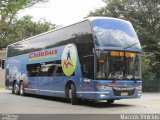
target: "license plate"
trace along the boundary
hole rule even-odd
[[[128,92],[121,92],[121,96],[128,96]]]

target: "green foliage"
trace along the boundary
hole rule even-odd
[[[7,45],[32,36],[45,32],[49,30],[54,29],[57,27],[56,25],[46,21],[45,19],[38,22],[34,22],[32,21],[32,17],[28,16],[24,16],[23,18],[19,19],[16,16],[19,11],[27,7],[30,7],[37,3],[41,3],[49,1],[47,0],[1,0],[0,3],[0,49],[6,47]]]
[[[19,20],[14,20],[12,24],[8,27],[6,29],[5,36],[3,36],[1,37],[0,46],[1,48],[5,47],[9,44],[22,40],[35,35],[39,34],[43,32],[45,32],[49,30],[54,29],[57,27],[55,24],[50,24],[52,23],[45,21],[47,20],[42,20],[38,22],[34,22],[32,21],[32,17],[28,16],[25,16]]]
[[[142,60],[142,66],[143,86],[145,91],[157,91],[160,87],[160,37],[160,0],[103,0],[106,4],[105,6],[90,12],[88,16],[86,17],[96,16],[100,16],[113,17],[123,19],[130,21],[133,25],[139,37],[142,46],[143,51],[147,52],[151,52],[155,54],[155,57],[143,57]]]
[[[153,91],[154,88],[155,90],[155,84],[154,84],[156,76],[157,75],[153,72],[152,67],[152,65],[151,58],[147,56],[143,56],[142,59],[142,73],[143,87],[143,91],[147,91],[149,92]]]
[[[43,2],[47,2],[49,0],[1,0],[0,3],[0,25],[1,31],[3,28],[4,30],[6,25],[10,25],[12,22],[12,20],[14,20],[16,16],[16,15],[18,12],[19,11],[27,7],[33,6],[34,4]]]
[[[160,49],[157,44],[160,43],[160,1],[158,0],[104,0],[104,1],[106,4],[106,6],[95,10],[96,11],[90,12],[88,16],[103,16],[114,17],[123,19],[128,20],[132,23],[136,30],[140,39],[140,41],[142,45],[146,45],[146,48],[143,50],[147,51],[151,52],[151,51],[157,55],[157,59],[160,58],[160,57],[159,53]]]

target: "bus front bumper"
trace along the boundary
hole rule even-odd
[[[98,94],[99,93],[95,93],[95,100],[106,100],[115,99],[113,100],[125,99],[140,98],[142,94],[142,91],[140,90],[135,90],[133,94],[129,93],[129,91],[119,91],[119,93],[117,92],[116,94],[115,91],[112,90],[110,91],[103,92]]]

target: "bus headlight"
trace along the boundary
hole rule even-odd
[[[105,97],[107,95],[104,94],[100,94],[100,97]]]
[[[107,86],[103,89],[107,91],[112,90],[112,87],[109,87]]]
[[[104,85],[98,84],[97,83],[96,88],[103,90],[108,91],[112,90],[112,87],[111,87]]]
[[[138,86],[135,88],[138,90],[142,90],[142,85]]]

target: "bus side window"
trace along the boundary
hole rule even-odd
[[[91,79],[93,79],[94,75],[94,61],[93,63],[94,59],[93,58],[95,57],[92,56],[87,57],[83,58],[82,69],[82,71],[83,77]]]
[[[28,64],[27,67],[27,73],[29,77],[34,77],[38,76],[40,68],[40,64],[38,63],[34,64]]]
[[[56,71],[56,75],[59,76],[63,76],[63,74],[64,76],[63,71],[61,66],[58,66]]]
[[[48,70],[48,76],[54,76],[55,74],[54,73],[55,69],[55,65],[51,66]]]
[[[43,77],[50,76],[64,76],[63,69],[62,71],[61,61],[59,60],[55,61],[53,61],[40,63],[30,64],[27,65],[28,76],[35,77],[41,76],[41,77],[45,76]]]

